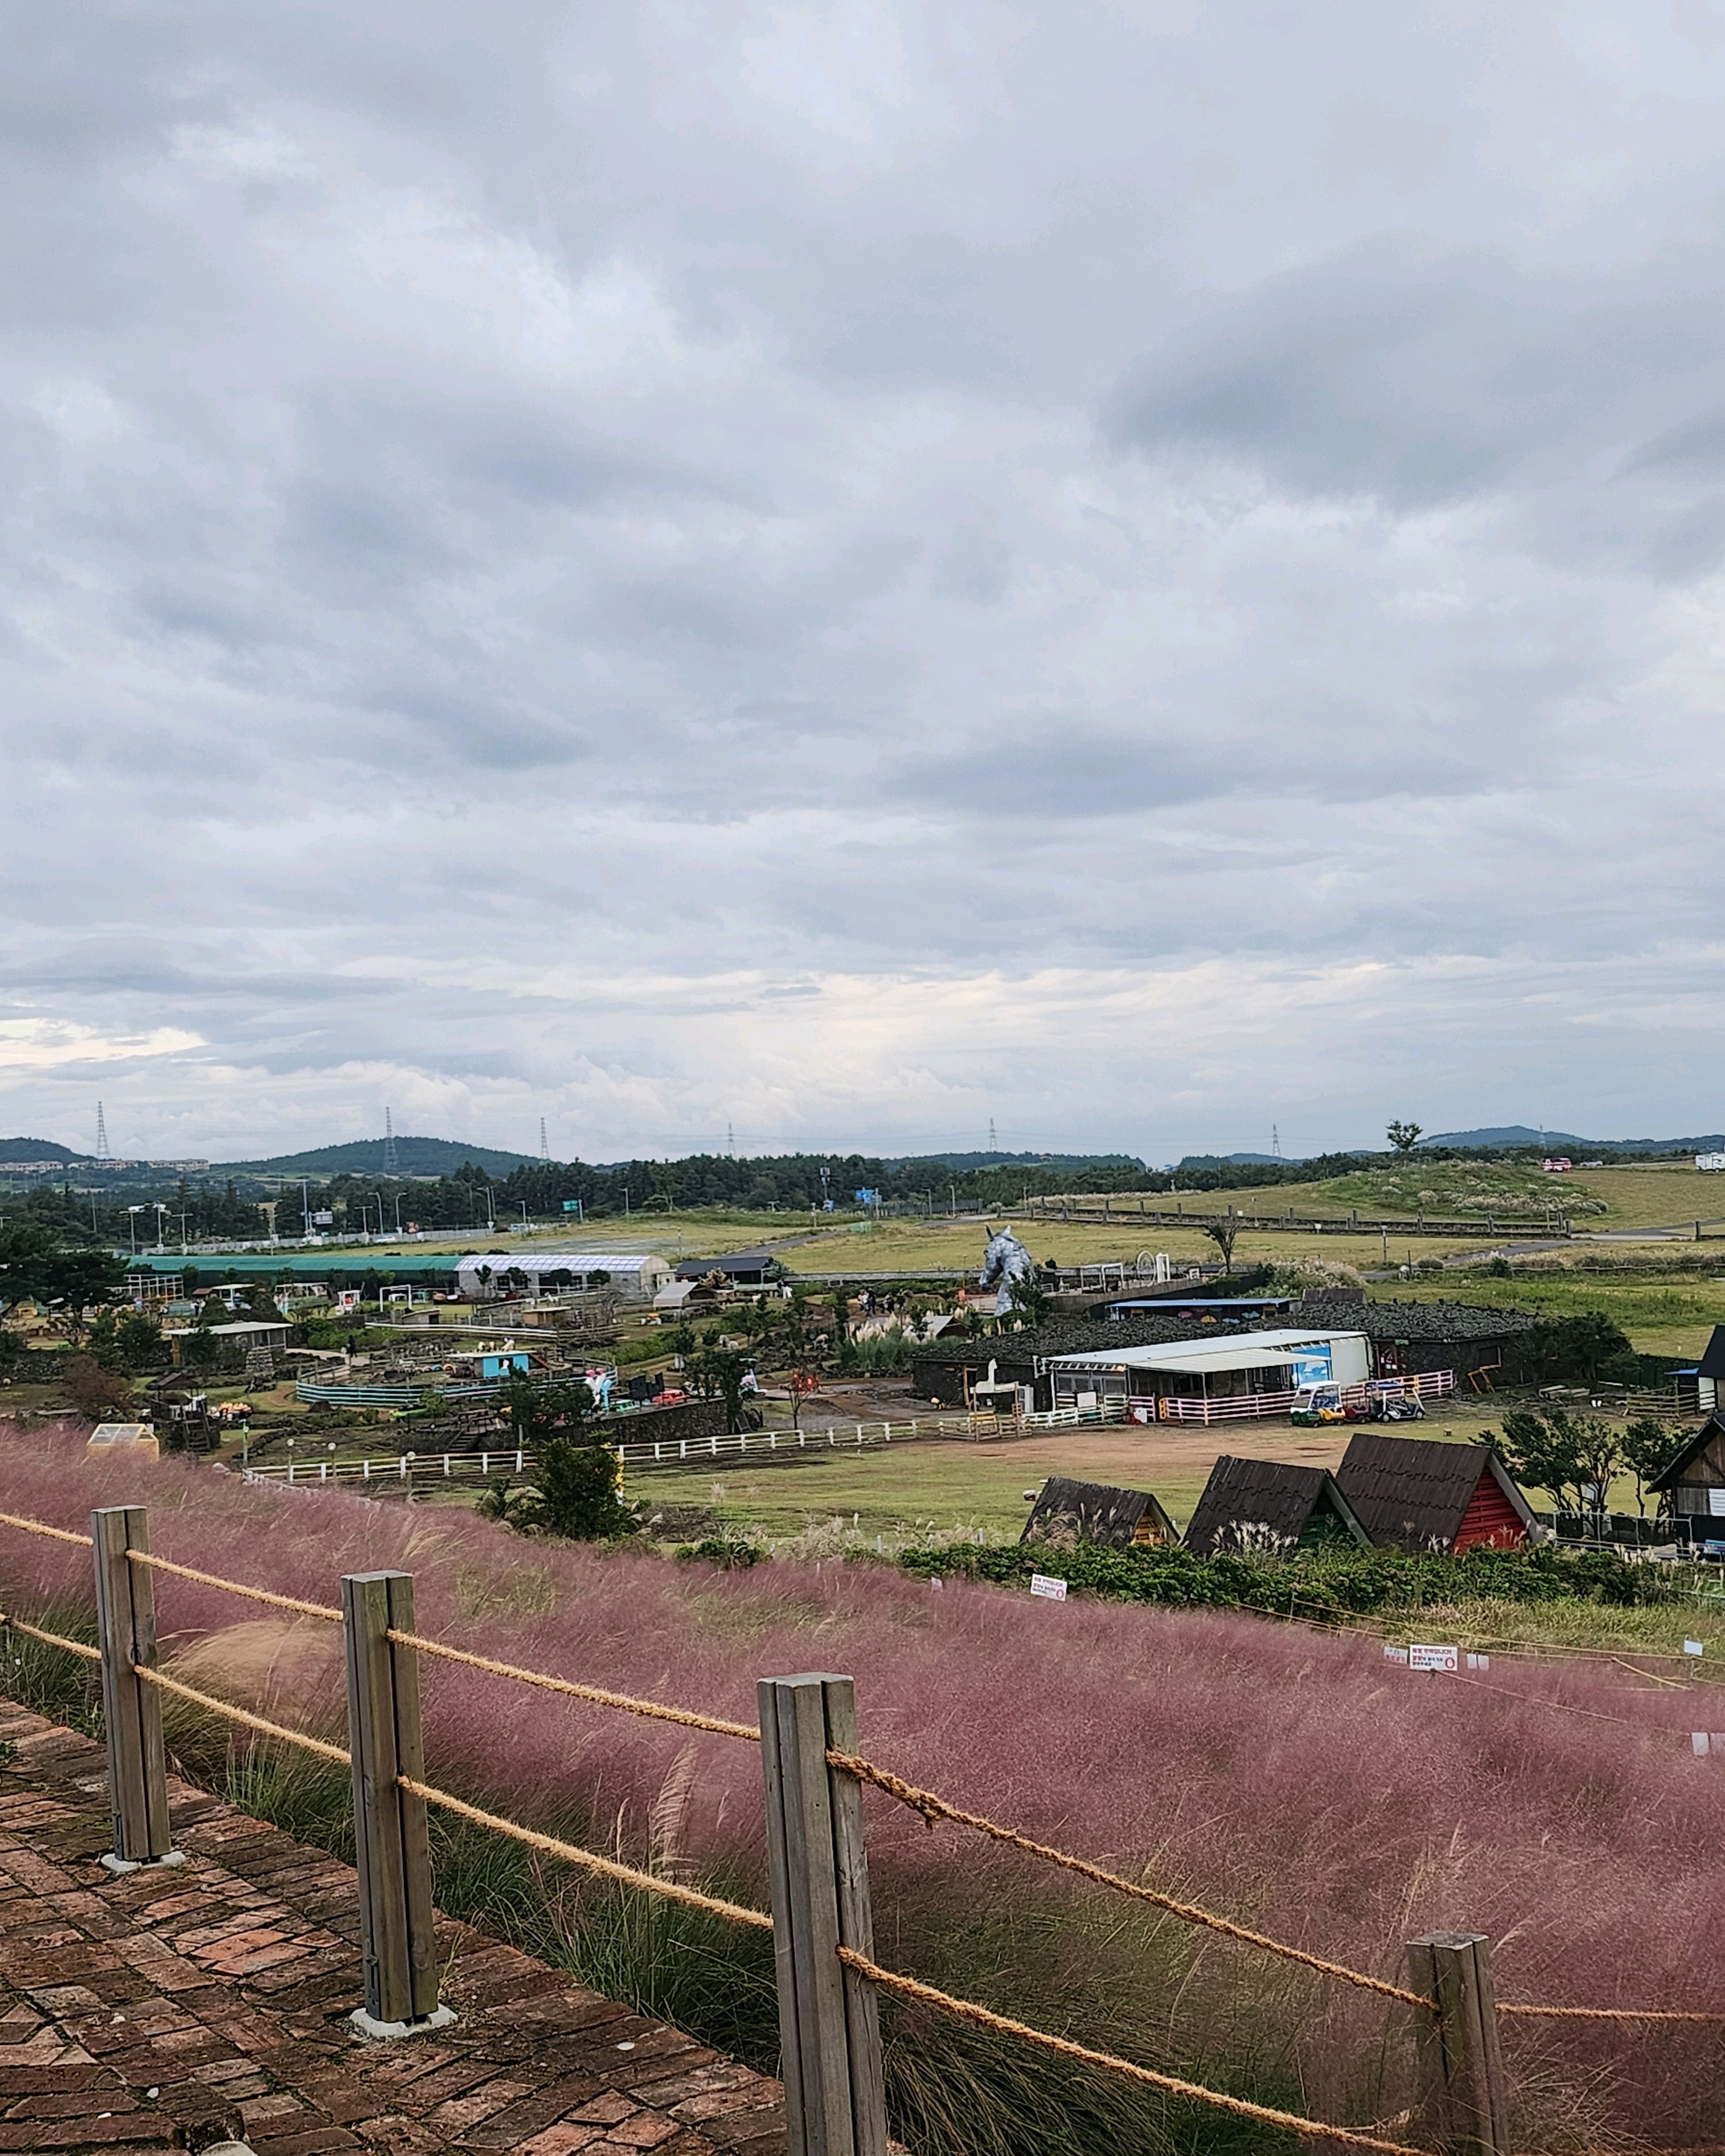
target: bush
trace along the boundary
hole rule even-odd
[[[77,1356],[68,1359],[64,1368],[64,1381],[68,1395],[80,1411],[100,1421],[131,1407],[131,1389],[126,1379],[116,1373],[104,1368],[90,1357]]]
[[[1240,1609],[1275,1614],[1355,1615],[1486,1599],[1527,1604],[1578,1598],[1632,1607],[1668,1599],[1671,1587],[1657,1569],[1606,1552],[1566,1553],[1546,1543],[1512,1551],[1475,1550],[1461,1558],[1373,1550],[1300,1553],[1284,1561],[1227,1553],[1202,1558],[1183,1549],[1153,1547],[1117,1551],[1085,1543],[1069,1548],[1037,1543],[988,1548],[969,1545],[906,1549],[898,1562],[916,1577],[957,1577],[1016,1585],[1039,1572],[1061,1578],[1074,1589],[1103,1599],[1171,1607]]]
[[[675,1553],[679,1560],[710,1562],[726,1570],[749,1570],[768,1553],[758,1544],[745,1536],[723,1534],[706,1538],[697,1543],[680,1546]]]

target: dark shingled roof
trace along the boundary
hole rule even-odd
[[[1651,1491],[1664,1491],[1684,1479],[1687,1472],[1716,1442],[1721,1446],[1715,1460],[1725,1466],[1725,1416],[1716,1411],[1678,1450],[1670,1461],[1645,1486]],[[1711,1478],[1703,1474],[1691,1478],[1698,1482],[1707,1482]]]
[[[974,1337],[947,1331],[915,1353],[916,1363],[984,1364],[991,1357],[1018,1365],[1035,1358],[1151,1345],[1263,1328],[1260,1321],[1217,1322],[1210,1326],[1189,1317],[1137,1316],[1116,1322],[1076,1318],[1056,1320],[1033,1328]]]
[[[1725,1376],[1725,1327],[1715,1326],[1697,1368],[1697,1374],[1703,1378],[1716,1379]]]
[[[1390,1432],[1359,1430],[1353,1435],[1335,1479],[1375,1545],[1413,1553],[1449,1548],[1459,1531],[1483,1475],[1492,1475],[1523,1524],[1532,1528],[1533,1517],[1519,1489],[1488,1446],[1398,1435]]]
[[[1217,1460],[1186,1532],[1186,1547],[1198,1555],[1209,1555],[1240,1528],[1269,1533],[1291,1544],[1298,1543],[1318,1517],[1327,1514],[1346,1537],[1362,1547],[1370,1547],[1370,1538],[1329,1471],[1322,1468],[1223,1455]]]
[[[1080,1540],[1107,1548],[1124,1550],[1133,1544],[1147,1514],[1150,1515],[1155,1540],[1176,1544],[1180,1538],[1173,1522],[1153,1494],[1056,1476],[1045,1480],[1021,1536],[1021,1542]]]
[[[1302,1323],[1319,1319],[1330,1327],[1363,1332],[1373,1341],[1399,1344],[1419,1342],[1442,1343],[1520,1337],[1531,1331],[1538,1321],[1527,1312],[1442,1301],[1361,1301],[1348,1302],[1326,1298],[1321,1301],[1308,1301],[1296,1307],[1288,1322]]]

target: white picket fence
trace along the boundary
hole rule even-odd
[[[1291,1390],[1214,1399],[1172,1397],[1142,1404],[1153,1407],[1154,1419],[1173,1423],[1208,1424],[1215,1422],[1272,1418],[1289,1414],[1297,1396]],[[1338,1388],[1343,1406],[1369,1406],[1383,1399],[1404,1397],[1411,1393],[1425,1400],[1454,1393],[1455,1374],[1450,1370],[1357,1383]]]
[[[618,1448],[626,1470],[648,1471],[711,1461],[873,1449],[896,1443],[940,1440],[974,1441],[1124,1420],[1126,1403],[1111,1400],[1095,1408],[1070,1407],[1017,1415],[983,1414],[857,1423],[813,1430],[780,1430],[624,1444]],[[247,1481],[302,1485],[354,1484],[402,1486],[421,1481],[486,1481],[499,1475],[525,1473],[531,1457],[518,1449],[500,1449],[472,1452],[411,1452],[356,1460],[290,1458],[285,1463],[251,1465],[244,1471]]]

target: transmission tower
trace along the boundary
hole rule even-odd
[[[1271,1147],[1272,1156],[1278,1160],[1281,1158],[1280,1145],[1278,1127],[1272,1123],[1272,1142]]]
[[[727,1122],[726,1152],[728,1157],[735,1158],[735,1143],[734,1124]]]
[[[992,1152],[999,1150],[995,1120],[991,1116],[988,1127],[988,1150]]]
[[[104,1104],[99,1100],[97,1111],[95,1157],[98,1161],[105,1162],[111,1158],[105,1125]]]
[[[542,1161],[548,1162],[550,1158],[546,1119],[542,1115],[539,1122],[540,1141],[540,1156]]]
[[[398,1173],[398,1157],[396,1141],[393,1128],[392,1110],[386,1106],[386,1126],[382,1171],[387,1174]]]

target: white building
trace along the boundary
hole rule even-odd
[[[1157,1403],[1163,1398],[1212,1402],[1291,1394],[1301,1385],[1321,1383],[1349,1385],[1366,1383],[1373,1377],[1371,1344],[1363,1332],[1276,1328],[1050,1358],[1046,1362],[1055,1407],[1123,1400],[1136,1419],[1160,1419]]]
[[[529,1292],[566,1290],[576,1291],[608,1286],[627,1302],[649,1303],[674,1271],[669,1262],[657,1254],[532,1250],[513,1250],[463,1256],[454,1267],[458,1292],[463,1298],[474,1301],[494,1300],[519,1288],[519,1283],[506,1283],[504,1276],[511,1272],[526,1276]]]

